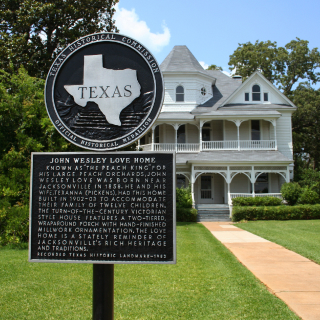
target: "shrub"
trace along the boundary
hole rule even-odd
[[[177,221],[180,222],[196,222],[197,220],[197,210],[192,208],[177,208]]]
[[[281,188],[281,193],[283,197],[288,203],[290,205],[295,205],[297,202],[302,192],[301,187],[298,183],[294,182],[289,182],[291,183],[284,183]]]
[[[190,187],[188,188],[177,188],[176,191],[176,204],[177,208],[192,208],[192,200],[191,191]]]
[[[317,192],[313,190],[308,187],[302,189],[302,192],[297,202],[299,204],[316,204],[320,202],[320,200],[319,196]]]
[[[20,205],[18,204],[14,206],[6,205],[3,202],[0,211],[0,247],[9,244],[18,245],[24,242],[28,242],[29,222],[29,209],[27,205]]]
[[[250,220],[299,220],[316,219],[320,219],[320,204],[314,205],[303,205],[289,206],[257,207],[254,206],[250,207],[241,207],[239,206],[233,207],[232,218],[233,221]]]
[[[233,199],[232,202],[233,206],[277,206],[281,205],[281,202],[282,200],[278,198],[267,196],[265,197],[238,197]]]

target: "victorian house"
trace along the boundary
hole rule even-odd
[[[228,209],[232,198],[238,196],[262,196],[266,195],[281,196],[280,191],[281,185],[292,178],[293,169],[291,116],[297,107],[259,72],[254,72],[244,83],[239,76],[230,77],[217,70],[205,71],[186,46],[175,46],[161,65],[165,87],[165,97],[160,115],[150,131],[140,141],[140,147],[145,151],[176,151],[176,172],[177,186],[186,186],[190,183],[194,207],[201,210]]]

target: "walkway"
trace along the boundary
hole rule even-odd
[[[320,320],[320,266],[308,259],[281,246],[264,239],[244,230],[240,229],[228,222],[201,222],[204,226],[236,256],[238,260],[252,272],[261,282],[265,284],[270,291],[285,302],[294,312],[304,320]]]

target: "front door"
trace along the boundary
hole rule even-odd
[[[213,203],[213,189],[212,176],[208,175],[203,175],[201,176],[200,195],[201,203]]]

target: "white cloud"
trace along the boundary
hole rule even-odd
[[[163,21],[162,27],[163,33],[152,33],[146,22],[142,20],[141,21],[133,8],[130,12],[128,9],[120,8],[118,4],[115,7],[116,11],[114,17],[116,21],[116,25],[120,32],[120,33],[128,36],[139,41],[144,45],[152,52],[161,52],[162,48],[169,44],[170,38],[170,32],[169,28],[165,24]]]
[[[202,61],[199,61],[200,65],[206,70],[209,66],[209,65]]]

